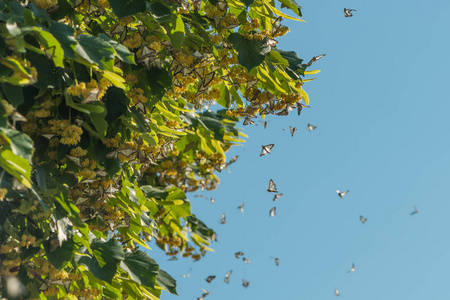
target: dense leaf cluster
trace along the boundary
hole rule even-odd
[[[300,20],[301,10],[294,0],[280,0],[281,6],[293,11],[297,17],[290,17],[275,7],[275,2],[265,0],[223,1],[179,0],[175,1],[117,0],[44,0],[16,1],[0,0],[0,257],[1,295],[7,298],[62,299],[159,299],[162,289],[176,294],[176,283],[149,255],[149,241],[154,239],[157,245],[174,258],[181,256],[200,260],[217,236],[191,212],[186,192],[215,189],[218,183],[217,173],[227,167],[225,152],[232,146],[241,143],[244,135],[235,127],[241,116],[248,120],[257,116],[271,114],[286,115],[303,101],[309,104],[300,76],[312,74],[294,52],[276,49],[276,38],[288,33],[288,28],[281,25],[281,17]]]

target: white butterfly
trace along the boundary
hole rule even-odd
[[[419,213],[419,212],[416,207],[415,205],[414,207],[414,211],[409,215],[413,215]]]
[[[246,289],[249,285],[249,281],[247,281],[244,279],[242,279],[242,283],[243,282],[242,284]]]
[[[367,220],[368,219],[362,216],[360,216],[360,220],[363,224],[366,223]]]
[[[214,280],[216,276],[215,275],[212,275],[208,276],[205,280],[209,283],[213,282],[211,281]]]
[[[335,292],[336,297],[337,296],[340,296],[340,292],[336,287]]]
[[[244,208],[244,201],[240,206],[236,207],[243,213],[244,211],[243,206]]]
[[[284,195],[281,193],[275,195],[274,194],[273,201],[276,201]]]
[[[353,9],[350,9],[344,8],[345,17],[351,17],[354,15],[350,12],[353,11],[357,11]]]
[[[240,251],[235,253],[235,257],[238,259],[240,259],[240,256],[244,255],[244,253]]]
[[[290,127],[290,131],[292,138],[294,135],[294,134],[297,130],[297,128],[295,127],[288,126]]]
[[[342,192],[341,192],[338,190],[336,190],[337,193],[340,198],[343,199],[345,195],[349,192],[349,190]]]
[[[315,130],[317,126],[310,124],[307,125],[307,130],[311,132],[311,131]]]
[[[276,207],[274,207],[270,210],[269,215],[270,217],[274,217],[276,213]]]
[[[276,193],[278,192],[275,184],[273,180],[271,179],[270,178],[269,185],[269,186],[267,190],[268,192],[272,192]]]
[[[267,145],[262,145],[262,150],[260,154],[260,156],[264,156],[271,153],[271,151],[274,146],[274,144],[271,144]]]
[[[248,259],[244,257],[243,258],[244,263],[250,264],[251,263],[250,259]]]
[[[279,264],[279,258],[274,258],[276,266],[280,265]]]
[[[226,217],[225,213],[223,213],[219,222],[221,224],[225,224],[226,222]]]
[[[314,62],[319,60],[327,54],[321,54],[323,55],[315,56],[309,61],[307,65],[308,67],[312,65],[313,62],[314,64]]]
[[[354,262],[353,264],[352,262],[352,267],[350,271],[347,272],[351,273],[356,271],[355,266]]]
[[[232,272],[232,270],[230,270],[230,271],[226,273],[224,281],[225,281],[225,283],[229,284],[229,279]]]

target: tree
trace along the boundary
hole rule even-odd
[[[301,11],[295,0],[280,0],[281,7],[289,8],[296,16],[292,17],[277,9],[274,1],[258,0],[201,1],[93,0],[46,0],[16,1],[0,0],[0,172],[0,268],[2,296],[7,298],[66,299],[109,298],[158,299],[162,289],[176,294],[176,283],[143,249],[149,249],[148,242],[154,238],[157,245],[172,257],[183,256],[198,260],[205,255],[216,234],[192,213],[186,193],[201,189],[214,190],[219,182],[216,172],[228,167],[225,154],[232,146],[243,142],[244,135],[235,125],[244,117],[244,125],[252,123],[252,118],[269,114],[286,115],[295,108],[301,109],[309,101],[301,77],[318,71],[305,71],[312,63],[304,64],[295,52],[277,49],[275,39],[287,33],[289,28],[281,25],[282,18],[300,20]],[[215,102],[223,109],[208,108]]]

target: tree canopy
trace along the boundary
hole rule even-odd
[[[253,123],[253,118],[270,114],[285,116],[296,108],[300,111],[310,101],[303,88],[304,76],[319,72],[307,70],[315,59],[305,64],[295,52],[278,49],[276,40],[290,30],[281,24],[283,19],[301,20],[301,7],[293,0],[229,0],[225,1],[175,0],[44,0],[16,1],[0,0],[0,262],[2,296],[11,299],[29,298],[38,299],[159,299],[162,289],[176,294],[176,281],[149,256],[151,239],[172,258],[187,257],[197,261],[206,254],[216,237],[215,232],[194,215],[186,193],[200,190],[214,190],[219,182],[218,174],[236,159],[226,159],[225,153],[233,146],[244,142],[245,135],[236,125],[244,118],[244,125]]]

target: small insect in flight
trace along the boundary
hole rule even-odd
[[[277,267],[279,264],[279,258],[274,258],[274,260]]]
[[[243,124],[244,126],[249,125],[258,125],[248,117],[245,117]]]
[[[273,198],[273,201],[276,201],[284,195],[281,193],[277,194],[275,194]]]
[[[228,165],[232,164],[237,161],[237,160],[239,156],[237,155],[235,155],[235,157],[234,155],[228,163]]]
[[[271,153],[271,151],[274,146],[274,144],[271,144],[267,145],[262,145],[262,150],[260,154],[260,156],[264,156]]]
[[[267,125],[267,121],[259,121],[264,125],[264,129],[266,129]]]
[[[363,224],[367,222],[367,218],[366,218],[362,216],[360,216],[360,220],[362,223]]]
[[[224,212],[221,216],[221,218],[219,222],[221,224],[226,224],[226,216]]]
[[[249,281],[247,281],[244,279],[242,279],[242,284],[246,289],[249,285]]]
[[[298,116],[300,116],[302,109],[305,107],[309,108],[309,106],[307,105],[305,105],[299,102],[297,102],[297,110]]]
[[[269,185],[269,186],[267,190],[268,192],[272,192],[276,193],[278,192],[275,184],[273,180],[271,179],[270,178]]]
[[[240,259],[240,256],[244,255],[244,253],[240,251],[235,253],[235,257],[238,259]]]
[[[344,8],[345,17],[351,17],[354,15],[350,12],[355,11],[357,10],[351,9]]]
[[[321,54],[323,55],[315,56],[307,63],[307,67],[311,66],[313,63],[319,60],[325,56],[327,54]]]
[[[225,283],[229,284],[229,279],[232,272],[232,270],[230,270],[230,271],[226,273],[224,281]]]
[[[193,268],[190,268],[188,273],[182,275],[183,278],[189,278],[190,277],[190,273],[192,269]]]
[[[307,125],[307,130],[311,132],[312,131],[316,129],[317,127],[317,126],[310,124]]]
[[[290,127],[290,131],[292,138],[294,135],[294,134],[297,130],[297,128],[295,127],[288,126]]]
[[[341,192],[338,190],[336,190],[337,193],[340,198],[343,199],[345,195],[349,192],[349,190],[342,192]]]
[[[418,214],[419,212],[416,207],[417,206],[414,206],[414,210],[410,215]]]
[[[210,283],[217,277],[215,275],[211,275],[209,276],[205,279],[208,283]]]
[[[211,200],[210,200],[213,205],[215,203],[215,199],[211,197]]]
[[[251,263],[250,259],[248,259],[244,257],[243,258],[244,263],[250,264]]]
[[[202,296],[197,298],[197,300],[204,300],[205,297],[210,294],[210,292],[204,289],[202,289],[203,293]]]
[[[276,214],[276,207],[274,207],[270,210],[269,215],[270,217],[274,217]]]
[[[356,271],[355,266],[355,265],[353,262],[352,265],[350,272],[349,270],[348,273],[352,273]]]
[[[240,206],[236,207],[243,213],[244,211],[243,206],[244,208],[244,201]]]
[[[336,297],[337,296],[340,296],[340,292],[336,287],[335,292]]]

